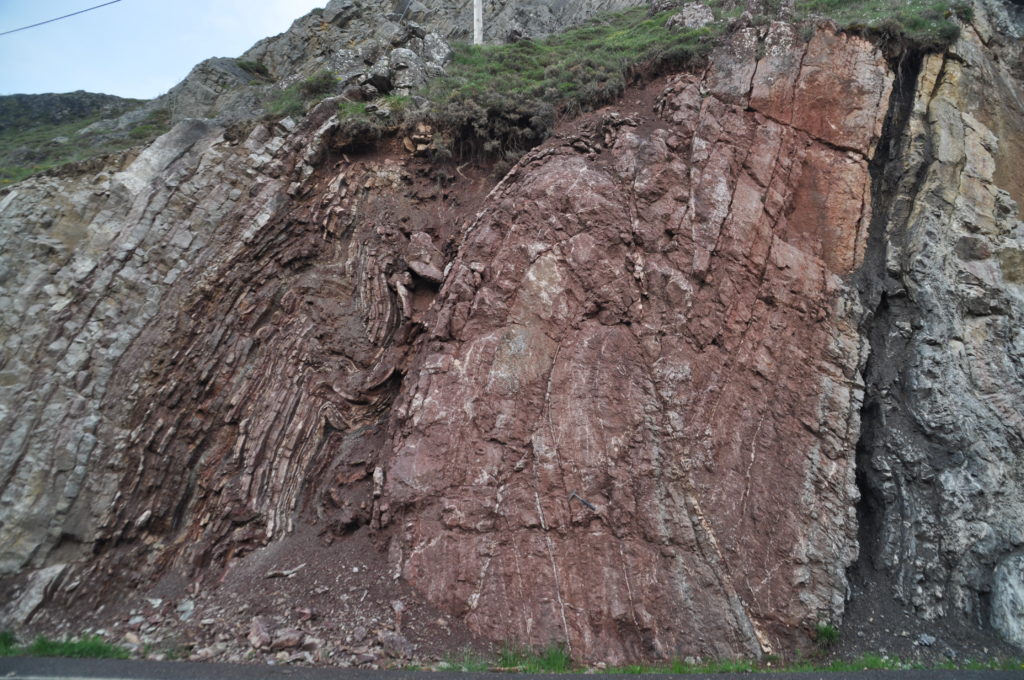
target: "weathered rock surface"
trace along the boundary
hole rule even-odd
[[[647,0],[585,0],[574,2],[549,2],[545,0],[498,0],[492,3],[484,3],[483,39],[485,43],[500,43],[523,38],[539,38],[574,27],[599,14],[645,5]],[[473,0],[397,0],[393,5],[394,13],[430,27],[448,40],[468,42],[472,37]]]
[[[266,104],[286,87],[325,69],[339,77],[338,92],[350,86],[373,85],[372,95],[394,93],[406,96],[440,73],[452,53],[448,42],[470,40],[472,23],[472,0],[431,0],[425,4],[414,0],[331,0],[321,9],[316,9],[294,22],[288,31],[260,41],[238,58],[213,58],[198,64],[182,82],[144,107],[146,111],[169,109],[173,121],[196,117],[213,117],[226,123],[261,116]],[[504,42],[515,39],[542,37],[577,25],[601,12],[614,11],[645,4],[643,0],[590,0],[567,3],[520,1],[487,3],[484,42]],[[266,79],[241,67],[239,60],[262,65],[268,70]]]
[[[147,106],[168,109],[174,121],[192,117],[211,117],[226,122],[248,119],[261,116],[268,101],[279,95],[284,88],[326,69],[338,78],[337,91],[373,81],[376,93],[407,94],[441,72],[452,51],[445,39],[435,31],[393,13],[391,3],[366,0],[332,0],[322,9],[318,9],[295,21],[287,32],[260,41],[237,59],[219,58],[209,59],[196,66],[184,80]],[[265,77],[243,68],[242,63],[258,64],[267,70]]]
[[[860,364],[867,351],[856,329],[861,309],[843,281],[861,262],[870,214],[868,159],[881,132],[890,77],[881,57],[865,41],[820,33],[807,46],[777,37],[782,25],[772,28],[778,59],[807,64],[781,80],[766,58],[741,96],[686,75],[672,81],[657,105],[660,118],[646,123],[610,118],[584,139],[535,153],[504,180],[472,227],[439,296],[438,315],[416,369],[406,378],[384,494],[399,525],[403,576],[437,602],[491,637],[509,636],[532,645],[562,640],[583,657],[612,659],[738,653],[755,654],[791,645],[794,632],[842,616],[846,568],[857,555],[853,450],[859,432]],[[818,87],[831,76],[852,84],[845,92],[860,117],[846,117],[818,100]]]
[[[669,77],[652,107],[597,112],[523,159],[486,198],[477,177],[444,180],[398,141],[354,151],[337,138],[336,102],[325,102],[299,122],[231,124],[188,119],[143,151],[97,173],[37,176],[0,193],[0,571],[28,613],[111,602],[135,588],[158,603],[123,617],[131,625],[220,625],[202,595],[241,573],[283,584],[316,576],[315,586],[363,578],[348,544],[366,552],[368,533],[382,551],[372,587],[343,593],[348,608],[373,599],[395,623],[359,622],[345,652],[357,664],[412,655],[415,643],[402,614],[435,606],[487,638],[542,645],[565,641],[578,658],[606,661],[787,652],[806,644],[815,623],[841,623],[848,597],[900,598],[922,618],[996,630],[1021,643],[1021,416],[1022,190],[1018,43],[1005,42],[1013,16],[983,10],[951,54],[908,59],[895,71],[869,42],[821,29],[806,43],[785,23],[737,29],[701,74]],[[253,601],[223,639],[206,636],[196,658],[215,658],[228,638],[289,661],[315,632],[310,602],[286,615]],[[391,64],[441,48],[413,32],[408,42],[358,56],[392,83]],[[343,0],[321,11],[325,35],[348,25]],[[301,559],[261,561],[304,535]],[[422,599],[391,595],[383,578],[411,583]],[[288,42],[302,64],[320,47]]]
[[[1018,76],[1022,52],[1019,39],[1022,30],[994,5],[981,13],[949,54],[925,57],[914,88],[904,87],[905,131],[882,157],[890,163],[877,188],[886,219],[878,224],[878,258],[866,271],[867,304],[873,307],[869,336],[872,347],[860,458],[865,500],[862,531],[864,559],[886,575],[876,593],[891,593],[927,620],[955,620],[977,626],[992,625],[1018,644],[1023,641],[1020,612],[1024,573],[1018,568],[1024,544],[1024,386],[1021,369],[1024,364],[1024,292],[1021,268],[1024,233],[1019,207],[1024,199],[1024,181],[1019,160],[1024,149],[1024,93]],[[1002,20],[1001,33],[992,27]]]

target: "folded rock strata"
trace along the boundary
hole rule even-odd
[[[540,645],[564,641],[578,658],[616,662],[692,655],[755,656],[801,648],[817,622],[841,622],[848,596],[901,598],[922,617],[991,628],[1021,644],[1020,413],[1021,201],[1019,58],[993,11],[982,11],[952,52],[891,64],[870,42],[821,27],[806,43],[785,23],[737,30],[702,73],[670,76],[652,109],[599,111],[525,157],[489,194],[438,177],[400,146],[359,147],[337,138],[336,103],[324,102],[299,124],[184,122],[138,155],[27,180],[0,193],[2,362],[0,366],[0,572],[34,574],[20,610],[107,598],[172,572],[212,589],[227,567],[303,524],[337,537],[368,528],[398,574],[432,602],[488,638]]]

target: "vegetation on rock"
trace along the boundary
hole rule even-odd
[[[89,636],[78,639],[59,641],[40,636],[27,645],[18,645],[16,637],[11,633],[6,631],[0,634],[0,657],[15,656],[62,657],[73,658],[129,658],[130,654],[127,649],[113,645],[105,641],[99,636]]]
[[[861,34],[885,46],[892,44],[924,51],[940,51],[946,49],[959,37],[960,27],[954,20],[970,21],[973,16],[972,6],[964,2],[951,3],[947,0],[860,0],[854,3],[847,0],[796,0],[794,6],[795,18],[799,20],[811,20],[815,18],[825,18],[835,21],[841,30]]]
[[[0,129],[0,186],[19,181],[33,174],[65,164],[119,151],[148,142],[169,129],[170,121],[167,111],[156,110],[136,124],[121,130],[112,130],[106,127],[90,129],[92,125],[107,118],[109,114],[95,113],[55,123],[47,121],[6,126]],[[132,102],[136,107],[140,102]]]
[[[266,106],[268,115],[274,118],[302,115],[312,103],[319,101],[331,93],[337,85],[337,77],[328,70],[322,70],[314,75],[288,86]]]
[[[236,62],[239,67],[251,74],[260,78],[271,79],[271,74],[265,65],[259,62],[241,59],[236,60]]]
[[[461,144],[470,144],[486,152],[503,154],[530,148],[543,140],[559,115],[570,115],[606,104],[621,96],[630,77],[640,72],[653,72],[692,65],[709,51],[714,38],[724,29],[723,20],[701,28],[674,30],[665,27],[672,10],[648,17],[646,8],[637,8],[601,16],[576,29],[541,40],[527,40],[501,45],[457,45],[446,75],[430,83],[426,93],[432,104],[430,116],[438,127],[452,131]]]
[[[596,17],[582,26],[548,38],[493,45],[457,44],[446,74],[429,82],[423,93],[427,101],[416,113],[406,116],[373,116],[362,102],[342,103],[341,112],[345,127],[354,134],[365,128],[373,140],[419,121],[427,121],[440,131],[439,148],[458,157],[485,156],[507,167],[525,151],[545,140],[558,117],[577,114],[610,103],[622,95],[628,82],[641,76],[693,66],[706,56],[731,19],[738,15],[745,4],[716,1],[705,3],[713,11],[714,21],[700,28],[669,27],[668,20],[679,8],[650,15],[644,6]],[[970,20],[969,5],[941,0],[864,0],[852,3],[839,0],[796,0],[792,19],[800,21],[833,20],[840,29],[862,34],[882,44],[928,51],[945,49],[959,36],[959,26],[952,19]],[[271,115],[293,115],[301,112],[313,98],[329,93],[330,88],[303,84],[289,89],[270,106]],[[779,18],[779,9],[768,2],[752,20],[758,24]]]

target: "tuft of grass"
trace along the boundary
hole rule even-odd
[[[240,59],[236,59],[236,64],[245,71],[259,78],[267,79],[271,79],[271,75],[268,69],[264,64],[260,62]]]
[[[18,646],[15,636],[9,632],[0,633],[0,657],[13,656],[28,656],[78,658],[115,658],[122,659],[129,658],[130,654],[128,650],[108,643],[98,636],[85,637],[78,640],[69,640],[59,641],[40,636],[26,646]]]
[[[822,651],[830,649],[838,642],[840,635],[839,630],[833,625],[826,623],[818,623],[815,628],[814,633],[814,641]]]
[[[298,89],[301,95],[306,99],[311,99],[317,97],[321,98],[331,93],[337,84],[337,78],[330,70],[322,70],[317,73],[303,80],[298,83]]]
[[[281,118],[289,116],[300,116],[304,114],[310,105],[323,99],[334,91],[338,82],[336,76],[328,70],[322,70],[312,76],[286,87],[266,105],[265,109],[268,115],[273,118]]]
[[[561,673],[568,672],[574,669],[574,664],[564,645],[551,645],[538,652],[515,646],[504,646],[497,663],[502,669],[514,669],[522,672],[533,673]]]
[[[368,115],[366,108],[367,106],[366,102],[356,101],[346,101],[339,102],[339,110],[338,114],[341,119],[364,117]]]

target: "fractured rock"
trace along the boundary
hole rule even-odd
[[[290,649],[294,649],[302,646],[304,638],[303,633],[296,629],[286,628],[275,631],[269,649],[273,652]]]
[[[260,650],[269,648],[271,642],[271,638],[266,621],[261,617],[257,616],[252,619],[250,625],[250,631],[247,638],[252,647]]]
[[[714,15],[710,8],[701,3],[690,3],[683,6],[679,12],[669,18],[666,22],[666,28],[672,29],[676,27],[682,27],[688,29],[694,29],[701,28],[714,21]]]

